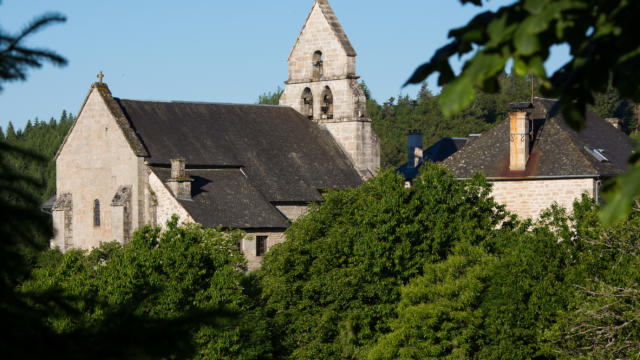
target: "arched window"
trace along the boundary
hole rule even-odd
[[[323,59],[323,55],[321,51],[316,51],[313,56],[313,80],[319,80],[323,77],[324,73],[323,67],[324,63]]]
[[[94,220],[93,218],[94,226],[95,227],[99,227],[100,225],[100,203],[98,199],[95,199],[94,201],[93,212]]]
[[[333,119],[333,98],[331,89],[327,86],[324,90],[322,96],[322,105],[321,109],[322,113],[322,118],[325,119]]]
[[[311,88],[305,88],[305,89],[302,94],[302,114],[308,117],[308,119],[312,120],[314,115],[313,112],[313,95],[310,89]]]

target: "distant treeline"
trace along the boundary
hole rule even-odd
[[[396,168],[406,161],[406,148],[407,134],[409,130],[420,130],[423,134],[424,147],[429,147],[444,137],[466,137],[470,134],[482,133],[507,116],[507,104],[513,102],[531,101],[531,86],[529,80],[513,75],[503,73],[500,79],[501,89],[495,94],[479,92],[473,103],[460,113],[448,119],[441,112],[439,104],[439,94],[434,94],[425,82],[415,98],[405,95],[391,98],[380,104],[372,97],[372,92],[363,80],[361,84],[367,98],[367,111],[373,122],[374,130],[381,140],[381,165],[383,169]],[[616,117],[621,119],[623,130],[628,133],[637,128],[632,103],[621,98],[615,89],[611,88],[604,94],[594,94],[596,105],[591,109],[604,118]],[[283,90],[278,88],[273,92],[266,92],[258,97],[258,103],[277,105]],[[534,94],[539,93],[538,87],[534,82]]]
[[[406,136],[409,130],[420,130],[423,134],[425,148],[445,137],[466,137],[470,134],[483,132],[507,116],[506,104],[516,101],[528,101],[532,95],[529,80],[505,73],[501,78],[501,89],[497,94],[480,93],[469,107],[459,114],[451,118],[445,118],[439,107],[439,95],[433,93],[424,83],[415,99],[407,95],[389,99],[381,104],[373,99],[371,91],[363,80],[361,84],[367,97],[367,110],[373,122],[374,129],[381,141],[381,163],[383,169],[398,167],[406,161]],[[49,121],[29,120],[23,129],[15,129],[14,125],[10,122],[5,130],[0,127],[0,141],[37,153],[45,159],[41,162],[17,156],[10,157],[9,161],[19,173],[30,176],[45,185],[33,195],[43,202],[55,194],[55,164],[53,158],[74,120],[74,116],[63,110],[58,120],[52,117]],[[604,118],[615,117],[622,119],[623,130],[628,133],[635,129],[636,122],[632,104],[621,98],[614,89],[610,89],[606,94],[595,94],[596,104],[592,109]],[[266,92],[258,97],[258,104],[277,104],[283,89],[278,88],[275,92]]]
[[[42,160],[27,157],[14,153],[5,154],[7,163],[11,165],[17,173],[28,176],[44,186],[40,188],[26,187],[21,189],[43,202],[56,194],[56,181],[54,156],[74,121],[74,116],[63,110],[59,119],[51,118],[48,122],[35,119],[33,123],[30,119],[23,129],[15,129],[10,121],[6,130],[0,128],[0,141],[24,150],[40,155]]]

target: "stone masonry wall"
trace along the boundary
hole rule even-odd
[[[356,77],[355,56],[348,55],[345,49],[317,3],[316,2],[288,60],[289,64],[289,78],[279,105],[289,106],[306,116],[303,94],[308,87],[313,97],[313,120],[318,123],[324,125],[351,160],[364,178],[376,174],[380,165],[380,147],[379,140],[371,128],[371,122],[366,112],[366,97]],[[328,87],[333,98],[333,111],[332,118],[323,114],[321,109],[324,105],[323,99]],[[314,78],[314,55],[318,51],[323,53],[323,75],[319,78]]]
[[[169,190],[153,172],[150,172],[149,177],[149,187],[155,196],[155,201],[157,201],[154,211],[156,217],[154,221],[150,221],[150,223],[159,225],[164,228],[167,222],[174,214],[178,216],[181,222],[187,222],[191,223],[195,222],[185,209],[184,209]]]
[[[276,205],[275,207],[286,217],[291,221],[295,221],[296,220],[307,212],[308,208],[306,205]]]
[[[342,148],[356,166],[357,170],[361,171],[367,169],[371,170],[371,175],[375,175],[380,166],[380,146],[379,139],[372,130],[371,123],[367,122],[335,122],[333,123],[325,123],[323,124]]]
[[[57,159],[57,194],[72,193],[73,201],[72,247],[88,249],[98,246],[100,242],[112,242],[112,207],[109,206],[114,195],[120,186],[127,185],[132,186],[132,225],[134,229],[139,227],[139,196],[141,160],[134,154],[120,129],[96,89],[93,89],[75,123]],[[93,226],[93,206],[96,199],[100,201],[100,226]]]
[[[574,201],[579,198],[585,193],[593,197],[595,189],[594,179],[589,178],[585,179],[565,179],[549,180],[493,181],[493,196],[497,202],[506,205],[507,209],[516,213],[521,217],[537,219],[542,211],[548,208],[555,202],[568,209],[571,209]]]
[[[314,4],[309,17],[288,59],[289,65],[289,82],[307,81],[313,77],[313,56],[316,51],[321,51],[323,55],[323,72],[325,78],[344,78],[349,75],[355,75],[355,57],[347,56],[346,52],[327,21],[318,4]]]
[[[256,255],[257,246],[256,241],[256,236],[268,236],[267,241],[267,252],[274,245],[284,242],[286,239],[283,232],[270,232],[250,231],[246,231],[246,234],[241,244],[241,249],[248,261],[248,270],[253,271],[261,267],[263,257]]]
[[[342,80],[318,81],[305,83],[291,84],[287,85],[280,101],[280,105],[289,106],[302,113],[303,111],[303,102],[302,95],[305,89],[308,87],[313,95],[313,119],[320,123],[331,122],[356,121],[371,121],[367,118],[366,107],[366,98],[357,80],[355,79],[344,79]],[[330,89],[333,97],[333,119],[324,119],[321,110],[324,92],[327,87]]]

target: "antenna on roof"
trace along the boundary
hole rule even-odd
[[[534,89],[534,83],[535,79],[533,74],[531,73],[530,73],[531,91],[531,102],[533,105],[535,96]]]

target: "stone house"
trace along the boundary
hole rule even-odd
[[[511,111],[508,117],[484,134],[473,134],[466,138],[444,138],[426,150],[422,150],[422,135],[418,132],[410,132],[408,136],[408,162],[395,171],[405,177],[405,186],[411,186],[411,182],[419,173],[419,169],[425,162],[438,162],[447,168],[459,179],[469,178],[479,171],[493,184],[493,197],[519,216],[534,219],[555,202],[570,210],[574,201],[585,193],[598,200],[602,182],[627,170],[627,160],[633,151],[633,141],[609,120],[601,118],[588,110],[584,129],[579,133],[567,126],[561,114],[548,116],[556,100],[536,98],[533,103],[510,103]]]
[[[102,78],[92,85],[73,125],[56,156],[57,195],[47,203],[53,217],[54,235],[51,246],[66,250],[72,248],[90,249],[108,241],[128,242],[134,230],[146,225],[163,225],[175,214],[184,222],[197,222],[204,226],[241,229],[247,234],[240,246],[247,258],[251,269],[258,267],[262,256],[272,245],[284,241],[283,233],[291,222],[304,213],[309,203],[321,201],[323,191],[358,186],[367,178],[376,174],[379,166],[379,141],[371,129],[371,121],[366,114],[364,95],[355,75],[355,52],[326,0],[316,0],[289,58],[289,79],[280,106],[126,100],[114,97]]]
[[[533,103],[512,103],[509,117],[443,161],[444,165],[458,178],[468,178],[477,172],[483,173],[493,184],[493,196],[500,203],[505,204],[507,208],[522,217],[537,218],[543,210],[555,203],[570,209],[574,201],[585,193],[598,200],[602,182],[626,171],[628,158],[633,152],[633,141],[625,134],[591,111],[587,112],[585,128],[578,133],[566,124],[561,114],[548,116],[556,100],[536,98]]]

